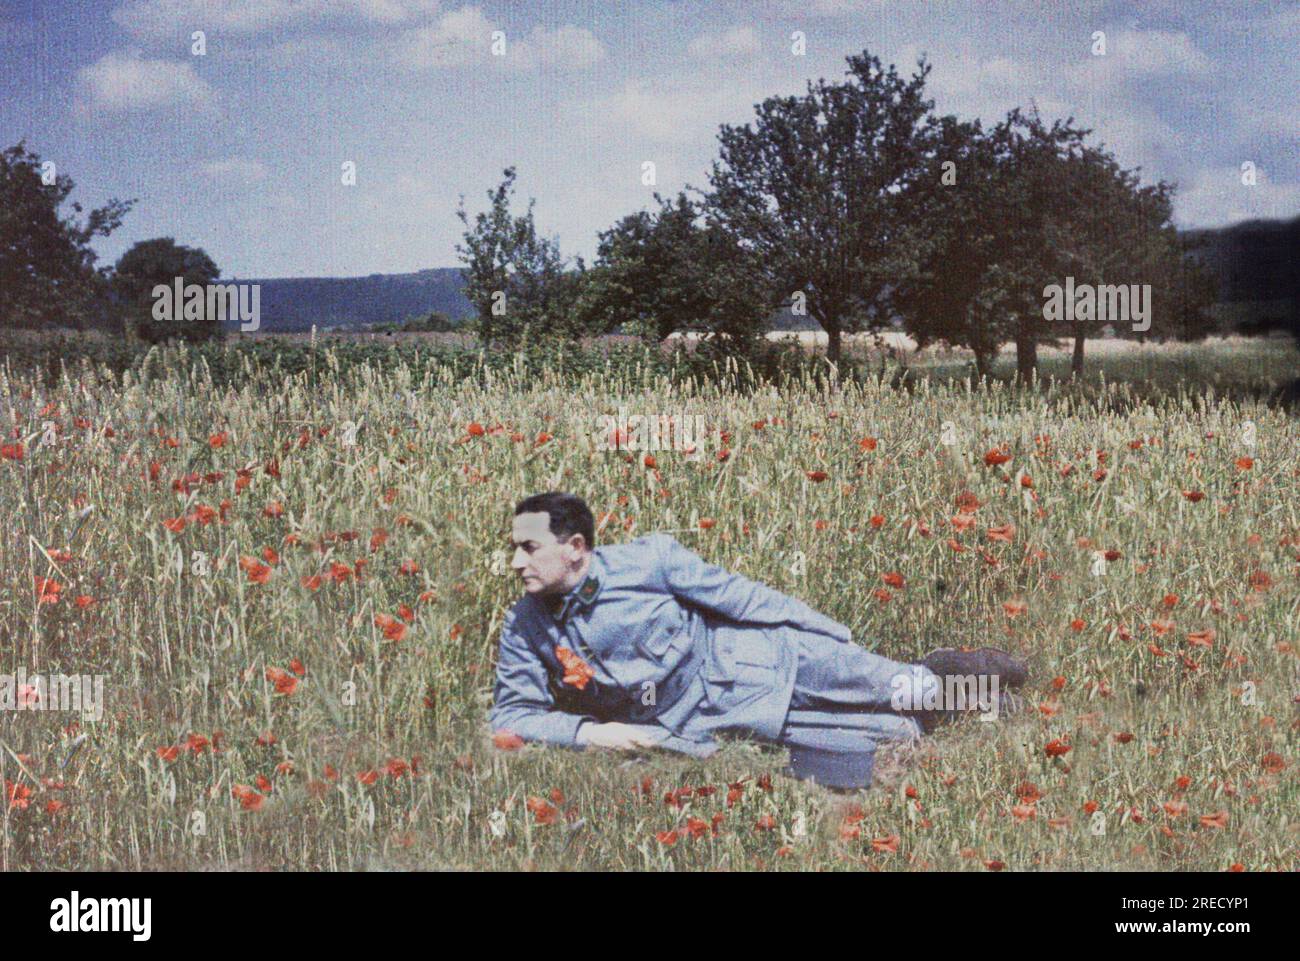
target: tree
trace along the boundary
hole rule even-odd
[[[1004,309],[1005,282],[1000,265],[1003,239],[997,200],[998,158],[993,135],[983,131],[979,119],[967,124],[947,115],[939,120],[937,134],[924,160],[924,172],[914,182],[907,199],[912,218],[925,227],[917,243],[918,270],[891,287],[888,303],[903,319],[905,329],[921,349],[938,340],[973,350],[977,377],[985,376],[1002,343],[1015,335]]]
[[[809,83],[805,97],[771,97],[757,105],[754,125],[720,127],[721,151],[709,177],[713,190],[706,201],[709,217],[752,254],[770,290],[782,291],[784,300],[801,293],[809,313],[828,334],[828,359],[839,361],[842,334],[860,326],[882,326],[887,289],[916,271],[915,251],[919,237],[901,200],[919,173],[933,121],[921,122],[933,104],[921,98],[928,67],[922,58],[910,82],[900,78],[892,64],[886,75],[878,59],[865,52],[848,58],[848,80],[842,84]]]
[[[97,300],[103,292],[103,277],[94,268],[96,256],[89,244],[94,236],[109,236],[136,201],[111,199],[105,206],[90,211],[83,222],[78,219],[84,208],[77,202],[71,204],[72,216],[62,217],[59,210],[74,189],[74,182],[65,174],[53,176],[37,154],[27,151],[24,141],[0,153],[0,328],[43,328],[59,324],[82,328],[95,318]]]
[[[115,265],[111,283],[128,335],[154,344],[176,337],[188,341],[219,339],[223,336],[221,320],[208,309],[205,295],[203,317],[199,319],[184,319],[181,306],[171,294],[179,277],[183,288],[195,284],[205,289],[217,281],[221,272],[204,250],[176,244],[173,238],[165,237],[138,242],[125,252]],[[172,312],[170,318],[160,319],[154,313],[160,299],[154,297],[154,288],[160,285],[166,287]]]
[[[574,309],[585,269],[579,256],[576,276],[566,275],[565,262],[560,256],[558,241],[537,237],[533,216],[534,200],[530,199],[526,215],[513,217],[509,211],[516,175],[514,166],[505,169],[502,185],[488,194],[491,210],[479,213],[471,227],[462,194],[457,216],[465,225],[464,243],[455,247],[467,267],[461,272],[465,282],[464,293],[477,312],[476,334],[483,345],[516,349],[549,333],[565,339],[575,339],[585,333],[575,318]]]
[[[717,225],[700,225],[701,209],[681,191],[673,202],[654,194],[658,212],[637,211],[600,234],[597,259],[589,273],[578,310],[588,328],[605,334],[617,329],[659,342],[677,331],[698,331],[714,339],[724,352],[750,357],[763,335],[772,297],[762,288],[762,277],[750,252],[742,248]]]
[[[1110,318],[1097,309],[1068,310],[1055,317],[1044,305],[1050,286],[1090,285],[1108,297],[1107,306],[1128,306],[1132,321],[1135,307],[1127,297],[1132,286],[1148,284],[1164,336],[1195,336],[1208,328],[1206,279],[1186,257],[1170,220],[1172,187],[1165,182],[1143,187],[1136,171],[1124,171],[1106,150],[1084,144],[1091,131],[1073,127],[1073,118],[1046,126],[1035,111],[1027,116],[1018,107],[991,130],[943,118],[933,151],[907,199],[915,220],[924,226],[919,271],[899,285],[891,299],[904,317],[909,332],[923,345],[940,337],[975,351],[977,373],[982,377],[1003,341],[1015,341],[1018,379],[1026,383],[1034,377],[1039,344],[1054,345],[1061,336],[1074,338],[1073,373],[1082,374],[1085,338],[1097,335]]]

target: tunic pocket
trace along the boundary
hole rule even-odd
[[[755,667],[772,668],[777,666],[779,659],[776,645],[777,641],[765,630],[738,631],[734,638],[733,656],[736,663]]]
[[[653,637],[638,639],[637,644],[638,650],[658,660],[662,660],[670,650],[679,631],[664,630],[656,633]]]

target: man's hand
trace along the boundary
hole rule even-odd
[[[589,745],[602,748],[621,749],[649,748],[654,747],[667,736],[667,731],[647,725],[634,725],[619,723],[607,723],[599,724],[587,721],[580,726],[577,733],[577,742],[581,745]]]

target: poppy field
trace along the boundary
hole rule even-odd
[[[1300,431],[1283,410],[1189,393],[1148,403],[1113,383],[1090,395],[922,381],[913,391],[808,378],[744,392],[721,382],[671,382],[651,371],[537,376],[504,368],[467,381],[446,368],[324,359],[323,371],[282,374],[253,361],[232,385],[215,384],[203,363],[172,349],[146,373],[85,372],[56,386],[0,370],[0,674],[103,676],[102,713],[56,710],[29,684],[0,688],[0,870],[219,870],[544,869],[651,870],[1294,870],[1300,866]],[[599,544],[664,530],[708,560],[797,596],[853,630],[855,642],[905,662],[943,645],[1000,646],[1030,661],[1024,713],[945,726],[916,745],[882,748],[872,789],[840,795],[784,776],[781,748],[732,742],[711,759],[548,749],[487,728],[499,624],[520,592],[507,553],[513,503],[531,492],[559,489],[581,494],[597,514]],[[617,409],[703,417],[700,449],[643,451],[600,433]]]

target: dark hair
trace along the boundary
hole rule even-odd
[[[588,550],[595,546],[594,518],[587,504],[578,496],[562,492],[547,492],[532,495],[520,501],[515,508],[515,514],[544,512],[549,515],[549,531],[561,542],[576,533],[583,535]]]

